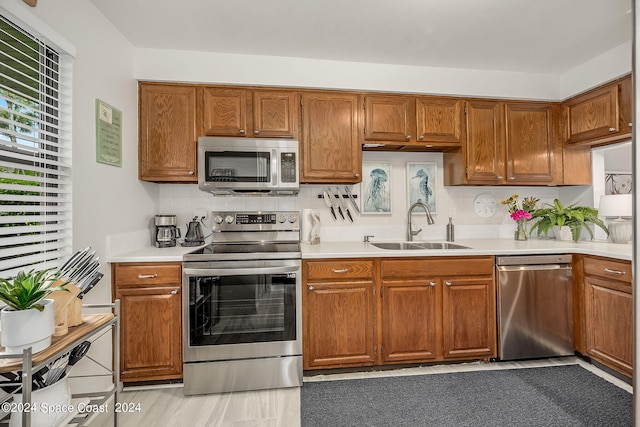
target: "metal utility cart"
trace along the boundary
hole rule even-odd
[[[105,375],[112,376],[113,386],[110,390],[88,393],[76,394],[72,395],[73,400],[82,399],[89,406],[107,404],[113,395],[113,402],[109,403],[109,408],[113,410],[113,426],[118,426],[117,412],[114,410],[121,387],[119,376],[119,329],[120,303],[117,299],[113,304],[86,304],[81,307],[90,309],[111,308],[111,313],[87,314],[82,316],[83,323],[77,326],[70,327],[68,333],[62,336],[52,338],[52,343],[50,347],[35,354],[31,354],[31,348],[25,349],[21,358],[13,354],[0,353],[0,373],[22,371],[22,383],[21,387],[0,399],[3,409],[0,413],[0,426],[8,426],[11,412],[4,412],[6,404],[12,402],[16,393],[22,393],[22,401],[13,406],[18,409],[30,407],[31,401],[33,374],[65,354],[85,340],[93,341],[106,334],[109,330],[113,330],[113,367],[107,367],[94,359],[89,357],[92,361],[105,371]],[[69,414],[65,423],[78,427],[86,425],[93,418],[94,412],[76,413]],[[21,411],[22,426],[29,427],[31,423],[31,411]]]

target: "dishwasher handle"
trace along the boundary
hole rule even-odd
[[[571,275],[572,269],[571,265],[565,264],[544,264],[542,265],[497,265],[496,267],[497,271],[504,272],[530,271],[558,270],[562,270],[564,269],[569,270],[568,275]]]

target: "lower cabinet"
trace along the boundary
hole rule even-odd
[[[181,295],[181,263],[118,263],[112,265],[112,274],[115,299],[120,299],[121,307],[120,349],[120,375],[123,382],[182,379]]]
[[[374,293],[372,260],[325,260],[321,261],[303,261],[303,369],[332,368],[373,365],[375,361],[375,313],[376,307]]]
[[[449,360],[461,360],[496,357],[496,313],[493,257],[467,257],[463,258],[450,258],[382,259],[381,264],[382,289],[381,344],[381,359],[383,363],[400,363]]]
[[[448,360],[468,360],[496,357],[496,317],[494,271],[494,258],[487,257],[425,258],[408,258],[307,260],[303,261],[304,370],[402,363],[413,363]]]
[[[633,376],[633,308],[631,262],[622,261],[605,258],[584,256],[584,330],[585,350],[587,355],[595,360],[628,376]]]

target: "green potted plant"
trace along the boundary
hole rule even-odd
[[[591,207],[571,205],[565,207],[558,199],[554,199],[553,205],[545,204],[547,207],[535,210],[532,214],[532,220],[534,223],[530,231],[530,235],[536,229],[538,237],[541,234],[547,235],[549,230],[553,230],[557,239],[562,239],[563,227],[567,227],[570,231],[571,239],[575,242],[577,242],[581,234],[583,226],[587,230],[592,239],[594,238],[593,230],[589,227],[588,223],[596,224],[608,234],[608,230],[605,224],[598,216],[598,210]]]
[[[12,279],[0,278],[0,301],[4,302],[7,306],[0,311],[0,345],[4,346],[6,352],[19,353],[25,348],[32,347],[33,354],[50,346],[55,325],[54,318],[54,301],[45,298],[55,291],[62,290],[67,291],[64,287],[68,282],[61,280],[63,273],[56,269],[48,269],[44,270],[31,270],[27,272],[21,271]]]

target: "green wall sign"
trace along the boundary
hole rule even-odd
[[[96,98],[96,161],[102,163],[120,167],[122,166],[122,115],[121,111]]]

